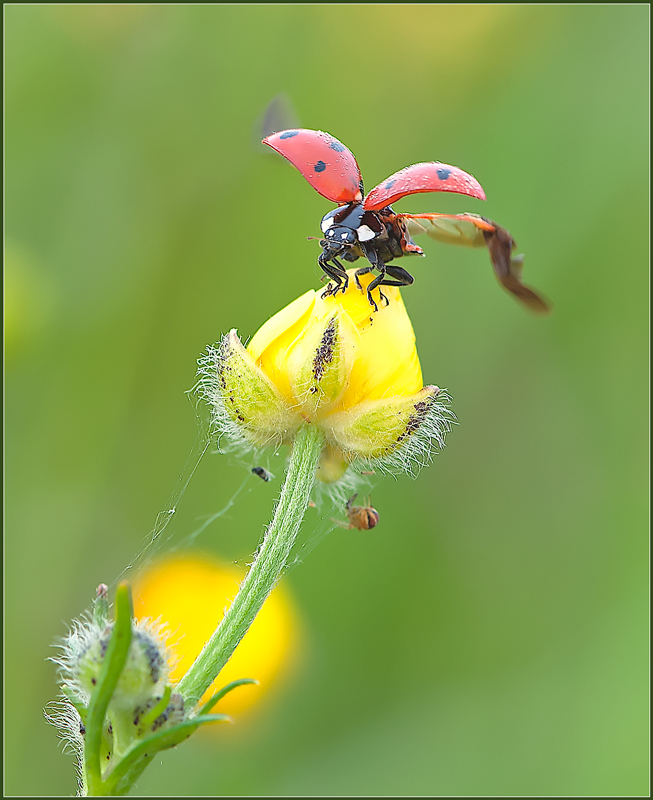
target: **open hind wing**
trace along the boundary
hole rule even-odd
[[[487,246],[495,274],[501,284],[531,310],[540,313],[549,313],[550,305],[534,290],[522,283],[521,277],[524,259],[523,255],[512,256],[515,243],[508,231],[489,219],[473,214],[450,215],[440,214],[399,214],[406,224],[409,234],[413,236],[425,233],[431,238],[437,241],[471,247]]]

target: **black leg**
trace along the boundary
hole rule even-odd
[[[378,312],[378,307],[372,297],[371,292],[380,285],[385,274],[386,269],[385,266],[379,257],[375,249],[371,247],[363,247],[365,255],[371,266],[357,271],[356,275],[371,271],[371,269],[377,269],[380,274],[367,286],[367,295],[369,303],[373,306],[374,310]],[[387,306],[388,300],[380,290],[380,297],[384,300]],[[362,288],[357,280],[358,287]]]
[[[320,265],[326,275],[329,279],[329,283],[322,294],[323,298],[332,294],[335,288],[336,290],[341,284],[341,278],[328,264],[320,262]],[[335,287],[330,283],[332,278],[336,283]]]
[[[340,290],[345,292],[348,285],[348,277],[342,265],[335,259],[331,259],[331,263],[318,259],[319,264],[328,277],[333,279],[336,285],[333,288],[330,282],[322,294],[322,298],[335,294]]]
[[[374,267],[371,265],[363,268],[358,269],[355,273],[355,281],[357,286],[360,291],[364,291],[360,283],[359,276],[369,273]]]
[[[344,294],[348,288],[349,278],[347,274],[346,269],[342,263],[335,257],[331,259],[332,264],[335,264],[340,272],[338,273],[342,278],[344,282],[343,286],[341,288],[342,293]],[[333,292],[337,291],[337,289]]]
[[[370,303],[374,308],[375,311],[378,311],[378,307],[372,297],[372,291],[380,285],[385,275],[385,266],[380,261],[377,269],[381,270],[379,275],[375,277],[367,287],[367,296]],[[387,306],[388,302],[387,299],[380,289],[380,296],[385,302]]]
[[[385,278],[381,281],[381,285],[400,286],[404,286],[411,285],[414,281],[414,277],[404,269],[393,265],[385,265],[385,273],[396,280],[389,280]]]

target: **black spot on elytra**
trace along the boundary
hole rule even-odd
[[[319,173],[323,172],[326,168],[326,166],[327,166],[325,162],[321,160],[319,160],[314,166],[314,171]]]
[[[394,185],[395,181],[396,180],[388,180],[385,184],[383,188],[385,189],[389,189]]]
[[[438,168],[437,171],[438,178],[444,181],[448,179],[451,173],[451,170],[443,168]]]
[[[298,131],[296,130],[289,130],[280,134],[279,138],[282,139],[288,139],[298,135]]]
[[[337,152],[342,152],[346,150],[346,147],[339,142],[334,140],[329,145],[329,147],[333,150]]]

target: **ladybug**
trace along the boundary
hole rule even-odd
[[[376,312],[378,308],[371,291],[380,286],[408,286],[415,280],[408,271],[389,262],[406,255],[424,255],[423,250],[412,241],[410,236],[425,233],[435,240],[472,247],[487,246],[498,281],[532,311],[549,312],[549,305],[532,289],[520,282],[524,255],[512,255],[515,243],[508,231],[489,219],[472,213],[454,215],[430,213],[424,214],[395,214],[390,205],[406,195],[426,192],[445,191],[458,193],[485,200],[485,193],[476,179],[459,168],[438,162],[417,163],[396,172],[365,195],[360,171],[355,157],[347,147],[328,133],[306,129],[288,129],[267,136],[263,141],[293,164],[317,192],[339,206],[322,217],[321,228],[324,238],[320,240],[322,251],[317,260],[330,281],[322,297],[346,292],[349,280],[342,260],[350,263],[364,257],[369,264],[355,271],[355,281],[361,291],[360,276],[374,270],[378,273],[367,287],[367,297]],[[382,301],[389,302],[379,289]]]

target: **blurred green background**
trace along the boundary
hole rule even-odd
[[[421,241],[428,257],[412,263],[417,284],[403,293],[415,327],[425,380],[449,388],[460,423],[449,436],[447,449],[417,480],[385,478],[372,494],[382,520],[373,534],[336,530],[286,579],[302,621],[304,653],[291,685],[236,726],[193,739],[151,766],[137,786],[140,794],[647,795],[648,243],[648,6],[385,6],[5,6],[6,40],[6,793],[54,795],[75,792],[74,768],[41,713],[56,694],[50,644],[89,603],[99,581],[112,581],[131,563],[174,490],[196,436],[196,415],[184,392],[193,386],[196,357],[232,326],[249,338],[266,318],[320,280],[316,261],[319,218],[331,208],[284,160],[255,146],[260,120],[272,96],[288,94],[304,127],[327,130],[353,149],[368,187],[416,160],[441,160],[472,172],[486,188],[488,202],[442,194],[406,198],[397,210],[483,213],[509,228],[526,254],[525,279],[556,305],[550,318],[533,318],[497,286],[486,253]],[[280,485],[252,481],[250,494],[197,539],[200,550],[244,563],[255,547]],[[180,540],[230,499],[248,471],[232,457],[206,454],[167,532]]]

